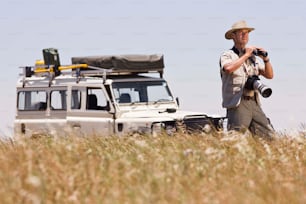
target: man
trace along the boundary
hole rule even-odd
[[[248,78],[252,76],[257,76],[261,75],[268,79],[273,79],[273,70],[272,65],[266,51],[262,48],[254,46],[247,46],[249,39],[249,33],[254,30],[254,28],[248,27],[246,21],[238,21],[232,25],[232,28],[225,33],[225,38],[229,40],[232,39],[234,43],[233,48],[222,53],[220,60],[220,70],[222,81],[222,93],[223,101],[222,103],[223,107],[227,109],[228,127],[229,130],[235,130],[242,131],[248,129],[254,134],[260,136],[270,138],[272,137],[274,130],[269,120],[261,109],[258,90],[254,90],[250,85],[246,86]]]

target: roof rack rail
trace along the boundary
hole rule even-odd
[[[58,76],[70,75],[76,77],[78,83],[81,77],[92,76],[96,76],[102,77],[105,81],[107,78],[107,76],[113,76],[138,74],[147,73],[159,73],[160,78],[164,77],[163,76],[163,70],[161,69],[153,70],[147,71],[149,70],[135,69],[131,70],[127,69],[120,69],[122,70],[114,69],[106,69],[98,67],[90,66],[86,64],[74,64],[72,65],[59,66],[58,68],[59,74],[58,74],[54,71],[54,67],[53,65],[33,66],[29,66],[19,67],[23,69],[23,73],[21,74],[23,77],[23,87],[25,86],[25,82],[30,79],[33,75],[36,76],[41,76],[48,77],[49,79],[49,86],[50,86],[53,79]]]
[[[127,75],[131,74],[150,73],[158,73],[163,74],[163,69],[156,69],[152,70],[144,69],[119,69],[113,68],[109,69],[91,66],[90,66],[86,64],[71,64],[73,65],[69,65],[59,66],[58,69],[60,72],[59,76],[60,75],[64,75],[72,72],[61,72],[64,71],[71,70],[73,73],[78,72],[82,75],[84,76],[105,75]],[[51,65],[41,65],[37,66],[27,66],[19,67],[23,69],[23,73],[22,74],[26,77],[30,77],[34,75],[55,75],[55,66]],[[72,71],[75,70],[74,72]]]

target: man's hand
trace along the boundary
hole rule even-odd
[[[245,55],[247,55],[247,57],[251,57],[253,55],[253,51],[257,49],[255,46],[249,46],[245,48]]]
[[[267,56],[258,55],[264,62],[268,62],[269,61],[269,57]],[[255,48],[261,52],[267,53],[267,52],[264,48],[258,47]]]

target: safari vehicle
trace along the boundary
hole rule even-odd
[[[14,128],[16,134],[22,134],[28,136],[40,134],[55,135],[75,134],[80,135],[120,135],[136,133],[149,134],[158,134],[163,131],[171,134],[180,130],[190,132],[196,131],[208,132],[222,128],[223,117],[212,117],[202,113],[189,112],[180,110],[178,100],[174,98],[168,86],[167,81],[163,78],[164,64],[163,55],[128,55],[73,57],[71,65],[61,66],[57,49],[50,48],[43,50],[44,61],[37,61],[35,66],[24,66],[17,83],[17,106]]]

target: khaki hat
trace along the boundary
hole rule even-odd
[[[249,30],[249,32],[254,30],[254,28],[248,27],[246,22],[243,20],[241,21],[239,21],[233,24],[231,29],[226,32],[225,34],[225,38],[228,39],[232,39],[231,35],[232,35],[233,32],[238,30],[245,29]]]

